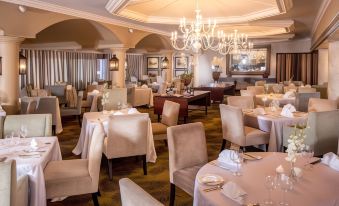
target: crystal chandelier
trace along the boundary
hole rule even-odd
[[[229,54],[233,54],[248,53],[253,47],[253,43],[248,41],[248,35],[241,33],[240,35],[237,30],[234,30],[234,32],[235,33],[226,35],[223,31],[218,31],[218,45],[215,45],[217,46],[211,48],[212,50],[217,51],[221,54],[224,55]]]

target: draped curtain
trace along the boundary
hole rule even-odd
[[[28,84],[32,84],[36,88],[44,88],[45,85],[53,85],[57,82],[67,82],[72,85],[79,89],[84,89],[87,83],[90,83],[97,80],[97,62],[98,54],[94,53],[85,53],[64,51],[46,50],[22,50],[24,55],[27,59],[27,73],[24,78],[22,78],[20,83],[22,87]]]
[[[293,81],[302,81],[306,84],[310,84],[312,85],[317,84],[318,78],[318,55],[316,51],[312,53],[277,53],[276,59],[277,77],[277,82],[288,81],[293,77]]]
[[[131,76],[135,76],[137,79],[141,79],[142,78],[143,70],[144,59],[142,54],[127,54],[126,56],[127,66],[126,77],[129,81]]]

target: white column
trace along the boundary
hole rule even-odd
[[[6,107],[8,113],[11,114],[16,113],[18,110],[19,86],[19,67],[18,69],[19,61],[19,52],[20,44],[24,39],[24,38],[4,36],[0,36],[0,55],[2,58],[2,74],[0,77],[0,101],[3,106]]]
[[[335,41],[333,42],[329,42],[328,57],[329,62],[328,65],[328,98],[333,100],[337,100],[338,102],[339,96],[339,60],[338,56],[339,52],[339,41]]]
[[[195,87],[199,87],[200,85],[200,79],[199,64],[199,55],[201,54],[196,53],[193,55],[193,59],[192,61],[193,65],[194,79],[193,86]]]
[[[328,56],[328,49],[319,49],[318,52],[318,84],[323,84],[324,82],[328,82],[328,61],[329,63]]]
[[[117,71],[113,71],[111,72],[112,78],[112,85],[115,85],[122,88],[123,87],[125,87],[125,66],[126,56],[126,52],[128,48],[112,48],[113,54],[117,55],[116,56],[119,60],[119,70]]]
[[[172,82],[173,76],[174,67],[173,66],[173,51],[166,51],[168,52],[164,52],[165,58],[166,56],[169,62],[168,63],[168,69],[166,71],[166,82]]]

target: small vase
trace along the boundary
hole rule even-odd
[[[290,167],[290,172],[289,177],[295,182],[296,182],[298,177],[297,176],[295,170],[295,163],[296,162],[292,161],[290,163],[291,169]]]

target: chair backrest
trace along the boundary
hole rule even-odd
[[[240,90],[240,95],[243,96],[248,96],[255,97],[255,95],[256,95],[254,91],[248,90]]]
[[[322,155],[326,153],[331,152],[336,153],[338,148],[337,147],[338,143],[337,143],[339,136],[339,109],[334,111],[314,112],[310,112],[308,116],[308,121],[309,127],[306,131],[307,138],[305,140],[305,144],[313,146],[314,152],[316,156]]]
[[[44,89],[45,87],[45,89],[50,92],[47,92],[51,94],[49,95],[60,97],[64,97],[65,95],[66,86],[64,85],[45,85]]]
[[[142,206],[163,206],[163,205],[140,187],[128,178],[123,178],[119,180],[120,191],[121,199],[122,206],[133,206],[137,205]]]
[[[83,91],[79,91],[77,97],[77,105],[76,103],[77,112],[80,116],[81,113],[82,103],[83,95]]]
[[[229,105],[243,109],[253,109],[254,107],[254,100],[252,96],[230,96],[228,97],[227,98],[227,104]]]
[[[205,132],[203,124],[200,122],[196,122],[198,123],[193,123],[174,126],[167,128],[168,147],[169,153],[169,164],[170,182],[173,183],[173,173],[178,170],[204,164],[208,162],[208,161]]]
[[[30,101],[29,101],[26,112],[26,114],[31,114],[35,113],[35,111],[37,108],[37,100],[32,100]]]
[[[284,91],[284,85],[282,84],[277,84],[272,86],[272,91],[275,93],[283,93]]]
[[[106,152],[107,158],[115,158],[132,156],[145,155],[146,153],[148,139],[147,138],[149,126],[149,117],[148,113],[141,113],[143,114],[120,115],[116,115],[110,116],[108,125],[107,150]]]
[[[11,206],[15,205],[15,199],[17,179],[16,176],[17,176],[16,171],[16,164],[15,160],[11,160],[4,162],[0,162],[0,180],[1,178],[0,185],[0,205],[3,206]]]
[[[265,93],[265,89],[264,86],[248,86],[247,89],[248,90],[255,92],[256,95],[264,94]]]
[[[263,86],[267,83],[266,82],[265,80],[259,80],[261,81],[256,81],[255,84],[255,86]]]
[[[327,111],[331,111],[336,110],[338,106],[337,105],[337,101],[333,100],[323,99],[315,98],[311,98],[309,99],[308,112],[316,112]]]
[[[104,109],[107,110],[116,109],[119,103],[122,104],[127,104],[127,88],[111,88],[113,89],[108,89],[103,92],[109,92],[108,99],[108,103],[107,103],[104,105]]]
[[[165,100],[163,108],[162,115],[161,123],[162,123],[168,126],[173,126],[177,125],[179,114],[180,108],[180,104],[171,101]]]
[[[50,114],[24,114],[22,115],[10,115],[6,116],[4,123],[4,137],[5,135],[9,135],[13,132],[18,132],[21,126],[22,125],[26,125],[28,130],[27,137],[42,137],[51,136],[52,134],[52,115]]]
[[[243,114],[241,108],[223,104],[220,104],[219,107],[220,107],[220,111],[222,126],[223,138],[233,143],[240,145],[245,145],[246,141],[245,137],[244,128]]]
[[[291,90],[295,90],[296,92],[297,88],[294,84],[291,84],[287,86],[284,86],[284,93],[285,93]]]
[[[105,134],[104,129],[102,124],[98,124],[94,129],[92,136],[91,144],[90,144],[88,160],[88,170],[92,180],[91,191],[92,189],[93,193],[98,191],[99,178],[100,172],[100,168],[102,156],[102,154],[104,139]]]
[[[297,111],[306,112],[308,112],[309,99],[312,98],[320,98],[320,94],[319,92],[316,92],[312,93],[296,93],[296,97],[295,104]]]
[[[315,88],[305,87],[298,87],[298,92],[301,93],[315,93],[316,91],[316,89]]]
[[[47,97],[40,97],[37,99],[36,99],[38,102],[37,108],[35,109],[34,114],[51,114],[52,116],[52,125],[56,125],[57,119],[57,112],[58,108],[56,107],[59,107],[58,100],[55,96],[49,96]],[[31,98],[33,97],[25,97],[27,98],[22,98],[21,105],[21,113],[24,114],[26,110],[27,112],[29,102],[35,100]]]

